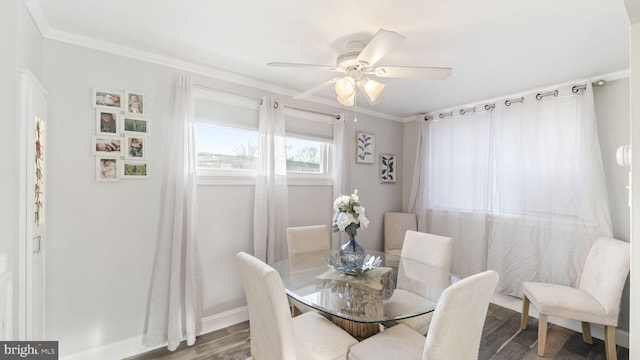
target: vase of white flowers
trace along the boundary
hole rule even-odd
[[[352,195],[340,195],[334,202],[334,208],[335,212],[332,229],[335,232],[339,231],[347,233],[350,239],[340,247],[340,256],[343,269],[350,271],[362,267],[365,256],[364,249],[356,240],[357,229],[361,227],[367,228],[370,220],[366,217],[365,208],[360,204],[356,189]]]

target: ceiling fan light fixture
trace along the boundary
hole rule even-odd
[[[355,90],[350,97],[341,97],[339,94],[337,97],[337,101],[338,99],[339,103],[345,106],[353,106],[355,103]]]
[[[335,83],[335,90],[339,98],[347,99],[351,97],[355,94],[355,85],[356,87],[355,81],[351,76],[347,76],[338,79]]]
[[[360,88],[367,96],[372,103],[377,99],[384,89],[385,85],[372,79],[364,78],[359,81]]]

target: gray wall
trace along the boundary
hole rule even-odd
[[[41,71],[41,55],[42,39],[22,0],[8,0],[3,2],[0,14],[0,53],[4,54],[0,58],[0,106],[3,110],[2,123],[2,131],[0,131],[0,154],[3,154],[3,165],[0,180],[0,234],[0,253],[7,253],[8,270],[13,271],[14,279],[14,294],[13,335],[17,336],[18,324],[17,320],[18,280],[17,262],[18,254],[18,211],[19,199],[18,186],[20,165],[22,160],[17,156],[19,148],[19,75],[21,70],[29,70],[36,78],[40,79]]]
[[[17,154],[18,150],[17,137],[17,83],[18,61],[17,57],[18,1],[12,0],[5,3],[0,14],[0,51],[3,55],[0,59],[0,106],[3,110],[2,125],[2,131],[0,131],[0,154]],[[14,243],[17,238],[17,192],[18,180],[17,176],[18,170],[17,156],[9,156],[4,159],[2,175],[0,179],[0,207],[0,252],[7,253],[10,260],[16,257]],[[8,267],[14,267],[11,262]]]
[[[630,106],[629,89],[629,78],[608,82],[604,87],[594,87],[594,97],[599,135],[607,185],[614,237],[626,241],[630,241],[630,210],[628,206],[628,195],[626,187],[628,183],[628,169],[617,165],[615,156],[617,148],[622,145],[629,144],[629,110]],[[416,123],[412,121],[404,124],[404,159],[415,159],[415,146],[416,142],[415,135]],[[627,282],[623,296],[619,328],[629,330],[629,286]],[[413,171],[413,165],[411,164],[403,169],[404,178],[403,187],[403,209],[407,209]]]
[[[59,340],[62,355],[69,354],[142,335],[147,298],[155,248],[164,154],[162,144],[167,143],[174,81],[178,72],[169,68],[46,39],[43,51],[44,83],[49,92],[49,213],[47,273],[47,333],[49,338]],[[244,292],[235,268],[234,255],[240,251],[252,252],[253,185],[198,185],[199,225],[198,236],[203,278],[204,316],[213,316],[245,305]],[[93,87],[118,90],[131,89],[145,93],[152,133],[148,141],[152,177],[146,180],[99,183],[94,181],[95,161],[90,149],[91,135],[95,133],[95,113],[91,105],[91,91]],[[355,165],[354,155],[348,166],[350,190],[357,187],[371,219],[371,228],[359,232],[359,237],[368,248],[382,250],[382,214],[386,211],[398,211],[401,207],[401,184],[378,184],[378,159],[374,165]],[[331,224],[332,186],[289,185],[290,225]],[[377,135],[376,151],[401,154],[402,124],[366,115],[358,115],[358,123],[347,122],[348,151],[353,152],[355,129],[367,130]],[[195,84],[255,98],[264,95],[264,91],[196,75]],[[313,110],[334,113],[342,111],[316,105]]]
[[[616,161],[616,151],[619,146],[630,144],[630,131],[629,127],[630,109],[630,83],[628,78],[609,82],[604,87],[594,87],[594,97],[599,136],[609,198],[610,210],[612,221],[613,237],[630,242],[630,218],[629,195],[627,187],[629,183],[629,169],[618,165]],[[629,279],[627,279],[622,299],[619,329],[629,330],[630,291],[629,284]]]

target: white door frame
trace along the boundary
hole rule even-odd
[[[45,283],[36,283],[38,274],[34,274],[33,254],[35,250],[33,240],[34,232],[33,228],[34,218],[34,175],[33,166],[35,154],[33,135],[35,131],[34,120],[37,114],[47,120],[47,93],[44,87],[30,71],[22,70],[20,74],[20,102],[18,132],[19,140],[19,181],[18,250],[18,329],[17,340],[44,340],[44,306],[45,302],[44,293]],[[34,296],[33,291],[34,286],[39,286],[43,291],[39,296]],[[37,307],[38,311],[33,310]]]

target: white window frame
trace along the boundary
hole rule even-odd
[[[325,185],[329,186],[333,184],[332,171],[334,152],[332,140],[318,136],[294,133],[287,135],[285,127],[285,136],[322,142],[327,144],[328,148],[326,152],[326,172],[321,174],[306,173],[287,171],[287,179],[288,185]],[[257,170],[229,169],[209,169],[197,168],[196,185],[255,185]],[[217,90],[201,88],[196,86],[193,90],[194,100],[201,100],[258,111],[259,107],[259,101],[246,97]],[[328,122],[331,117],[311,112],[285,107],[285,116],[298,117],[305,120]],[[258,132],[258,129],[238,123],[238,126],[221,125]]]
[[[293,137],[291,138],[305,139],[324,143],[322,151],[327,156],[323,156],[325,164],[321,164],[326,170],[326,172],[320,173],[308,173],[292,171],[287,170],[287,179],[288,185],[333,185],[333,179],[332,169],[333,159],[333,142],[323,138],[293,134],[289,135],[284,134],[286,138]]]

